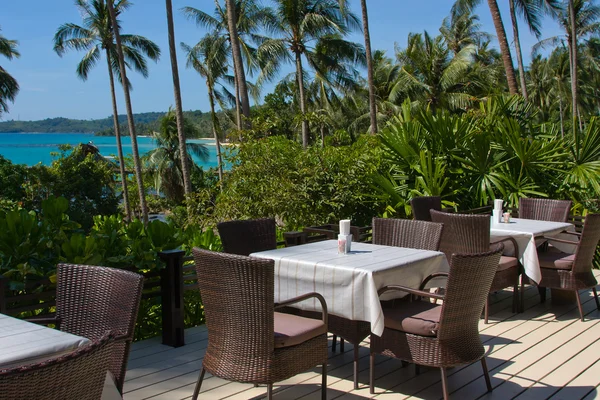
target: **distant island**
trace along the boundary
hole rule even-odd
[[[9,120],[0,122],[0,133],[66,133],[70,132],[79,133],[93,133],[98,136],[114,136],[113,117],[110,116],[102,119],[79,120],[58,117],[35,121],[23,121]],[[153,131],[158,130],[158,125],[159,121],[167,112],[147,112],[134,114],[134,119],[136,126],[136,133],[139,135],[146,135]],[[212,137],[212,130],[211,126],[210,113],[204,113],[199,110],[194,111],[185,111],[184,116],[197,126],[200,133],[198,137]],[[127,120],[126,115],[119,115],[119,121],[123,135],[128,135]],[[220,111],[219,116],[222,121],[226,119]]]

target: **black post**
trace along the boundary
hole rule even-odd
[[[183,279],[183,259],[185,252],[181,250],[171,250],[159,252],[158,255],[166,264],[166,268],[161,271],[161,295],[162,317],[162,343],[174,347],[179,347],[185,345],[184,335]]]

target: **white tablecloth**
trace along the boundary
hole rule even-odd
[[[383,315],[377,290],[387,285],[396,284],[418,288],[424,278],[433,273],[441,271],[447,272],[449,268],[446,258],[441,252],[358,243],[352,243],[352,254],[337,254],[337,241],[329,240],[309,244],[255,253],[250,256],[272,259],[275,261],[275,302],[280,302],[310,292],[320,293],[326,300],[329,313],[350,319],[370,322],[373,334],[382,335],[384,326]],[[321,311],[317,299],[302,302],[294,306],[306,310]]]
[[[88,339],[4,315],[0,313],[0,368],[9,368],[38,362],[64,354],[74,350],[83,345],[90,343]]]
[[[541,272],[537,252],[537,248],[535,238],[540,236],[553,237],[557,237],[563,230],[574,230],[574,226],[569,223],[512,218],[510,223],[494,223],[492,219],[490,234],[492,241],[502,238],[509,237],[514,238],[517,243],[519,250],[518,256],[527,276],[537,283],[541,280]],[[574,248],[561,246],[562,251],[572,252]],[[577,238],[570,234],[567,240],[573,240]]]

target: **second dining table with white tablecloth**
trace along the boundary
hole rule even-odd
[[[0,369],[4,369],[36,363],[60,356],[73,351],[91,342],[86,338],[57,330],[5,315],[0,313]]]
[[[450,269],[445,256],[442,252],[360,243],[352,243],[352,251],[347,254],[338,254],[338,244],[335,239],[307,244],[254,253],[250,256],[275,260],[275,302],[281,302],[311,292],[321,293],[326,300],[329,313],[352,320],[366,321],[371,324],[371,330],[374,334],[382,335],[384,326],[383,313],[377,291],[386,285],[395,284],[414,288],[418,288],[424,278],[435,272],[446,272]],[[304,310],[321,311],[318,302],[313,299],[294,305]]]
[[[573,224],[565,222],[546,221],[512,218],[509,223],[499,223],[492,221],[490,231],[491,240],[493,241],[501,238],[510,237],[514,238],[517,243],[519,252],[518,256],[519,260],[523,266],[525,273],[528,277],[537,283],[541,281],[541,271],[537,254],[537,245],[541,244],[535,240],[541,236],[550,237],[556,237],[563,238],[560,233],[564,231],[574,231]],[[574,246],[557,243],[556,245],[560,250],[571,253],[575,250]],[[570,234],[568,240],[578,239]]]

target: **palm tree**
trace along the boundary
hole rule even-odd
[[[499,8],[496,0],[487,0],[488,6],[491,14],[500,48],[510,94],[517,94],[518,90],[514,68],[506,34]],[[479,4],[482,0],[457,0],[453,7],[458,15],[468,12],[472,12],[475,6]]]
[[[541,49],[550,46],[561,46],[566,41],[569,52],[571,84],[572,118],[574,125],[574,133],[577,134],[575,129],[578,113],[578,91],[577,66],[578,62],[577,57],[577,45],[580,39],[591,36],[600,32],[600,6],[589,0],[568,0],[567,7],[562,7],[556,15],[556,19],[565,33],[564,35],[559,35],[542,40],[533,47],[534,56]],[[576,140],[574,145],[578,146],[578,141]]]
[[[525,77],[525,71],[522,59],[522,52],[520,44],[520,40],[517,17],[517,12],[526,23],[532,33],[539,39],[541,35],[541,19],[544,14],[554,14],[559,8],[557,0],[509,0],[510,12],[513,31],[513,35],[517,60],[519,71],[521,89],[523,97],[527,99],[528,95]]]
[[[17,81],[0,65],[0,117],[3,112],[8,112],[8,106],[7,101],[14,102],[16,96],[19,90],[19,86]],[[6,39],[4,36],[0,35],[0,54],[11,60],[16,57],[20,57],[20,53],[17,50],[18,41]]]
[[[183,129],[183,115],[179,77],[175,41],[174,26],[171,0],[165,0],[168,26],[168,33],[170,60],[171,64],[175,103],[175,113],[177,121],[177,131],[179,139],[180,160],[187,160],[186,139],[185,133]],[[181,167],[181,171],[183,175],[184,190],[186,195],[189,195],[192,191],[190,172],[186,163],[182,163]]]
[[[242,58],[241,54],[239,37],[237,27],[236,4],[235,0],[225,0],[226,4],[228,29],[233,57],[233,61],[235,70],[236,96],[239,94],[241,98],[241,106],[243,114],[245,118],[245,125],[248,129],[250,126],[250,109],[248,91]]]
[[[304,56],[312,69],[318,74],[325,74],[320,70],[315,54],[315,48],[319,46],[328,49],[335,49],[336,54],[345,54],[344,58],[359,60],[363,52],[362,46],[341,39],[353,29],[360,29],[360,24],[358,18],[339,4],[337,0],[276,0],[275,19],[266,29],[280,37],[267,39],[259,46],[258,57],[261,62],[262,70],[258,80],[259,82],[272,77],[280,68],[283,63],[294,62],[296,69],[296,78],[298,86],[300,110],[302,114],[302,139],[303,147],[307,148],[309,140],[309,129],[308,122],[304,119],[307,109],[304,80],[305,71],[302,60]]]
[[[439,30],[446,42],[447,47],[456,55],[465,47],[469,45],[477,45],[491,39],[491,35],[486,32],[481,31],[481,25],[479,21],[479,17],[468,10],[459,13],[458,9],[453,7],[449,16],[444,19]]]
[[[237,0],[235,13],[238,39],[247,70],[250,74],[255,69],[257,64],[255,55],[256,49],[252,46],[252,41],[261,40],[258,35],[264,23],[273,18],[269,8],[260,7],[255,0]],[[192,7],[184,7],[182,10],[187,17],[195,22],[198,26],[209,30],[216,34],[224,36],[231,45],[230,34],[228,24],[227,10],[221,6],[219,2],[215,0],[215,7],[214,16]],[[242,115],[240,98],[235,79],[234,84],[236,91],[235,101],[236,107],[236,116],[238,129],[242,129]],[[235,62],[233,66],[234,77],[238,75]]]
[[[211,111],[212,128],[217,152],[219,179],[222,183],[223,175],[222,161],[220,143],[220,126],[215,109],[215,102],[223,105],[224,99],[231,96],[223,87],[221,92],[216,87],[221,79],[227,78],[227,59],[231,51],[228,41],[224,36],[213,33],[209,33],[203,38],[192,48],[184,43],[180,44],[187,54],[187,66],[193,68],[205,79],[208,90],[209,100]]]
[[[172,200],[177,203],[181,203],[185,198],[184,178],[182,165],[186,165],[190,168],[198,168],[190,155],[191,154],[199,158],[204,161],[208,161],[208,152],[205,145],[200,143],[186,143],[186,160],[182,163],[178,130],[178,124],[176,114],[171,108],[167,113],[161,120],[158,132],[153,132],[152,136],[156,144],[156,148],[152,150],[144,157],[150,165],[154,167],[155,175],[155,184],[157,192],[163,191],[168,199]],[[191,137],[198,135],[196,127],[184,118],[183,123],[183,127],[186,136]]]
[[[474,64],[474,55],[477,48],[473,45],[467,45],[454,56],[445,44],[442,35],[432,37],[425,31],[424,34],[410,34],[407,48],[401,51],[397,49],[396,55],[402,69],[398,82],[389,97],[397,103],[402,95],[406,95],[414,101],[418,101],[433,111],[440,108],[455,109],[464,109],[476,98],[469,92],[480,85],[469,74],[471,68]]]
[[[135,174],[139,197],[143,223],[147,226],[148,220],[148,210],[146,201],[140,160],[138,148],[130,96],[130,92],[126,72],[126,60],[124,54],[125,52],[122,44],[122,40],[119,31],[119,26],[113,0],[108,0],[108,9],[115,41],[115,46],[117,53],[117,57],[121,79],[125,84],[122,85],[124,93],[126,107],[128,126],[131,140]]]
[[[113,123],[116,138],[125,210],[128,221],[132,218],[129,202],[125,165],[122,148],[114,81],[114,74],[122,84],[123,80],[119,68],[118,58],[112,26],[107,6],[101,1],[76,0],[75,5],[80,11],[84,22],[83,26],[71,23],[67,23],[60,26],[54,36],[54,50],[59,56],[63,56],[68,50],[82,50],[87,52],[78,65],[76,71],[79,78],[86,81],[92,68],[100,61],[103,51],[106,58],[110,85],[113,113]],[[160,50],[157,45],[145,37],[137,35],[121,35],[124,53],[128,65],[140,73],[145,77],[149,76],[145,56],[155,61],[159,60]],[[115,10],[117,17],[131,5],[127,0],[122,0],[116,5]]]
[[[367,65],[367,70],[368,76],[367,81],[369,93],[370,121],[371,119],[371,133],[376,134],[378,130],[377,127],[377,114],[375,97],[375,93],[373,73],[373,62],[371,50],[371,46],[368,19],[368,14],[366,0],[361,0],[361,4],[363,28]]]

